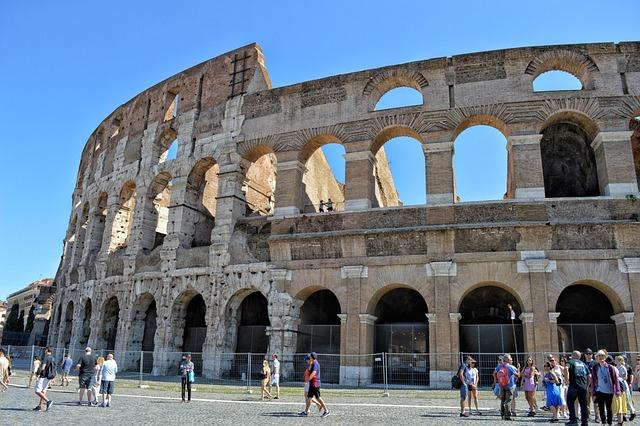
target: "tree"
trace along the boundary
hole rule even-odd
[[[22,328],[19,323],[19,304],[14,303],[11,308],[10,312],[7,318],[5,326],[5,331],[22,331]]]
[[[30,333],[31,333],[32,330],[34,325],[35,315],[34,311],[34,307],[33,305],[30,309],[27,319],[26,325],[25,328],[25,332]]]

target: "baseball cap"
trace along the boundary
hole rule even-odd
[[[317,359],[318,355],[317,357],[317,353],[313,352],[310,353],[311,358],[315,359],[313,360]]]
[[[304,357],[304,361],[309,361],[311,358],[311,356],[312,355],[308,354]]]
[[[583,352],[588,355],[592,355],[593,353],[592,349],[588,348]]]

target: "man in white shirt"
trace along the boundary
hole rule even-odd
[[[5,354],[4,349],[0,349],[0,388],[1,386],[0,393],[5,391],[9,388],[6,384],[9,379],[9,361]]]
[[[269,384],[269,391],[271,394],[271,389],[275,384],[276,390],[276,395],[273,399],[279,399],[280,388],[279,384],[280,376],[280,363],[278,359],[278,354],[272,354],[273,363],[272,376],[271,382]]]
[[[102,407],[110,407],[114,390],[114,385],[118,369],[116,361],[114,359],[113,354],[108,354],[107,358],[102,367],[102,378],[101,382],[100,393],[102,396]]]

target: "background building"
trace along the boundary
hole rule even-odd
[[[257,365],[269,351],[281,354],[285,376],[294,372],[297,354],[313,350],[327,355],[328,380],[345,384],[375,382],[376,353],[390,352],[391,377],[403,376],[414,385],[448,381],[461,353],[556,352],[588,347],[638,351],[640,332],[634,316],[640,309],[640,205],[638,190],[640,167],[640,42],[520,48],[439,58],[338,76],[272,89],[259,46],[249,45],[197,65],[153,86],[113,111],[90,136],[82,155],[61,265],[56,276],[57,290],[49,342],[74,350],[86,345],[127,354],[124,368],[138,368],[144,350],[146,368],[159,375],[173,370],[181,352],[205,353],[198,361],[199,372],[212,377],[224,376],[252,352]],[[479,123],[495,127],[504,135],[508,152],[508,176],[503,201],[459,203],[452,162],[458,134]],[[406,207],[398,200],[383,146],[397,135],[416,139],[424,154],[427,205]],[[549,70],[564,70],[580,81],[580,91],[534,92],[533,81]],[[401,86],[417,91],[423,100],[419,105],[380,110],[375,107],[384,94]],[[320,148],[331,142],[345,147],[346,178],[343,184],[334,177]],[[319,201],[331,197],[335,211],[319,213]]]
[[[2,339],[3,344],[21,345],[42,344],[46,344],[46,335],[48,332],[48,321],[50,317],[50,310],[51,300],[49,300],[52,294],[54,280],[50,278],[36,280],[24,288],[9,295],[6,304],[6,313],[7,317],[4,331]]]

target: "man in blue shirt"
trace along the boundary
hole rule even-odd
[[[502,363],[497,366],[493,374],[494,380],[500,387],[500,395],[501,407],[500,405],[501,417],[505,420],[510,421],[511,419],[510,405],[516,386],[516,379],[519,375],[518,369],[511,364],[512,358],[510,354],[504,354]]]
[[[61,381],[60,386],[69,386],[69,381],[68,376],[73,365],[73,361],[69,353],[64,358],[61,365],[62,369],[62,377]]]

